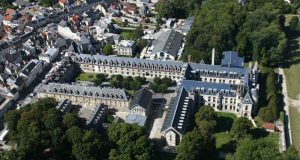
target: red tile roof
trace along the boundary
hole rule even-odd
[[[59,2],[63,4],[67,4],[68,0],[59,0]]]
[[[8,8],[7,10],[6,8],[6,14],[10,14],[11,15],[16,13],[17,12],[13,9]]]
[[[275,130],[275,125],[272,123],[264,123],[262,127],[266,129],[273,130]]]

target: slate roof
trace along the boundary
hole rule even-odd
[[[104,118],[105,115],[106,117],[106,113],[107,107],[103,105],[97,105],[95,109],[95,110],[92,111],[92,112],[86,120],[86,124],[92,127],[94,126],[92,125],[97,125],[100,120]]]
[[[125,120],[126,123],[133,124],[138,124],[140,126],[144,127],[147,119],[147,116],[144,116],[136,114],[131,114],[127,115],[127,116]]]
[[[233,51],[226,51],[222,53],[222,55],[221,66],[228,67],[238,67],[243,68],[244,62],[244,58],[238,56],[238,53]]]
[[[129,97],[127,93],[124,89],[110,88],[104,88],[89,86],[74,85],[66,84],[52,83],[48,83],[50,84],[43,84],[38,92],[43,93],[50,93],[68,95],[83,97],[90,97],[102,99],[110,99],[124,101],[129,101]]]
[[[138,90],[134,96],[131,102],[130,107],[131,108],[137,105],[141,106],[142,108],[147,109],[152,100],[152,97],[153,93],[149,90],[145,88],[141,88],[143,89]]]
[[[149,64],[158,65],[164,67],[168,66],[171,67],[177,67],[183,68],[186,63],[179,61],[160,61],[143,59],[135,58],[122,57],[110,56],[99,55],[81,54],[77,54],[71,58],[74,58],[72,59],[80,63],[93,63],[97,64],[98,61],[116,62],[121,65],[122,62],[126,63],[135,64]]]
[[[190,29],[194,21],[194,17],[188,17],[185,21],[183,27],[182,25],[182,29],[181,29],[183,33],[188,33],[188,32]]]
[[[248,91],[247,93],[242,101],[242,104],[253,104],[254,102],[254,101],[250,95],[250,94]]]
[[[180,89],[176,96],[177,97],[173,97],[170,103],[166,117],[165,117],[163,125],[161,130],[162,132],[166,132],[168,129],[172,129],[174,130],[180,134],[184,134],[186,126],[188,122],[187,117],[188,119],[188,113],[189,113],[191,108],[190,104],[189,95],[187,91],[182,87],[180,87]]]
[[[162,33],[157,40],[154,40],[152,44],[153,44],[154,47],[151,54],[155,54],[157,53],[164,52],[171,55],[175,57],[177,57],[177,53],[179,50],[184,37],[185,36],[181,33],[173,29]]]
[[[192,71],[199,71],[199,72],[203,71],[205,74],[205,71],[215,71],[218,75],[215,76],[222,76],[220,73],[227,73],[224,76],[227,77],[232,76],[229,74],[235,74],[239,77],[242,77],[248,74],[248,70],[245,68],[239,68],[225,67],[218,65],[213,65],[197,63],[190,63],[189,66],[190,66]],[[212,76],[214,75],[210,75],[208,76]]]
[[[192,92],[195,90],[200,91],[200,94],[211,95],[216,95],[218,94],[230,97],[235,97],[236,95],[236,87],[229,84],[219,83],[215,83],[205,82],[190,80],[182,80],[180,86],[180,87],[184,87],[187,91]]]
[[[26,63],[26,67],[25,65],[21,72],[22,73],[27,76],[29,76],[30,72],[35,68],[38,63],[42,63],[40,61],[36,60],[31,60],[27,65]]]

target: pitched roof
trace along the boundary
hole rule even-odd
[[[274,130],[275,130],[276,127],[275,126],[273,123],[264,123],[262,127],[265,129]]]
[[[214,83],[198,81],[190,80],[182,80],[180,86],[180,87],[184,87],[187,91],[192,92],[196,89],[200,91],[201,94],[214,95],[220,94],[226,96],[231,97],[235,97],[236,95],[236,89],[235,87],[230,85],[231,84],[218,83]]]
[[[182,41],[184,37],[185,36],[181,33],[176,31],[177,30],[172,29],[162,33],[157,40],[153,41],[153,45],[154,47],[151,53],[152,54],[161,53],[159,52],[164,52],[171,55],[175,57],[177,57],[177,52],[179,51]]]
[[[165,117],[163,125],[161,130],[162,132],[166,132],[169,129],[173,129],[180,134],[184,134],[186,127],[186,126],[188,122],[187,118],[190,111],[191,106],[190,105],[190,101],[188,92],[182,87],[181,87],[179,91],[176,96],[177,97],[173,97],[170,103],[166,117]]]
[[[144,116],[136,114],[130,114],[126,116],[125,122],[131,124],[138,124],[138,125],[143,127],[143,125],[144,127],[147,119],[147,116]]]
[[[238,53],[233,51],[226,51],[222,53],[222,57],[223,55],[221,62],[221,66],[228,67],[239,67],[243,68],[244,62],[244,58],[238,56]]]
[[[141,88],[143,89],[138,90],[134,96],[131,102],[130,108],[135,107],[133,106],[138,105],[146,109],[147,109],[147,108],[151,102],[153,93],[149,90],[145,88]]]
[[[38,92],[43,93],[50,93],[68,95],[77,96],[92,97],[102,99],[111,99],[125,101],[129,101],[129,97],[127,93],[124,89],[110,88],[106,87],[100,88],[101,87],[88,86],[74,85],[66,84],[54,83],[51,83],[47,84],[43,84]]]
[[[249,92],[247,92],[247,93],[242,101],[242,104],[253,104],[254,102],[254,101],[251,96]]]
[[[183,68],[186,63],[179,61],[160,61],[143,59],[135,58],[122,57],[110,56],[99,55],[81,54],[76,54],[76,55],[72,57],[76,61],[81,59],[82,60],[81,64],[82,63],[88,63],[84,61],[85,59],[90,61],[89,63],[93,63],[92,62],[94,59],[96,64],[99,60],[104,61],[110,62],[110,61],[114,62],[118,62],[120,65],[122,62],[126,63],[135,64],[133,63],[137,64],[141,63],[142,64],[148,64],[159,65],[165,67],[167,66],[172,67],[177,67]]]

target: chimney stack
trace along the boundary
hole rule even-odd
[[[212,51],[212,60],[211,65],[215,65],[215,48],[213,48]]]
[[[188,55],[188,63],[191,63],[191,55]]]

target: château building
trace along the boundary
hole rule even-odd
[[[38,95],[39,98],[51,97],[55,98],[59,102],[64,100],[67,99],[71,101],[73,105],[95,106],[104,104],[111,108],[117,109],[123,111],[128,111],[129,105],[129,96],[127,92],[123,89],[109,88],[104,88],[87,86],[75,85],[64,84],[54,83],[51,83],[47,84],[43,84],[39,90]]]

